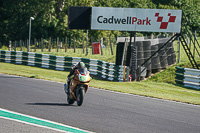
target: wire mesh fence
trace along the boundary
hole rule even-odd
[[[93,50],[94,50],[93,44],[98,42],[101,47],[97,50],[101,51],[97,54],[106,55],[115,55],[115,51],[117,43],[116,40],[116,38],[112,38],[106,37],[101,38],[94,40],[96,39],[91,38],[87,40],[88,39],[84,37],[82,38],[62,38],[56,37],[58,38],[50,38],[52,37],[45,39],[44,38],[31,40],[30,42],[30,46],[29,47],[29,42],[28,40],[24,40],[10,41],[9,44],[9,50],[17,51],[42,52],[64,52],[68,53],[85,54],[95,54]]]

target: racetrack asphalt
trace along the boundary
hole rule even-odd
[[[168,101],[140,96],[117,93],[94,88],[89,88],[88,93],[86,93],[83,105],[80,107],[75,104],[73,105],[68,105],[66,101],[66,94],[64,93],[63,84],[61,83],[15,76],[0,74],[0,107],[9,110],[57,122],[87,130],[99,133],[137,133],[200,133],[200,106]]]

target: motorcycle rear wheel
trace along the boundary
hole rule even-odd
[[[82,105],[84,99],[85,89],[84,87],[81,87],[77,95],[77,105],[80,106]]]

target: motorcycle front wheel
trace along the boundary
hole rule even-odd
[[[67,100],[68,104],[72,104],[76,101],[72,98],[71,99],[69,95],[67,95]]]
[[[81,87],[77,93],[77,105],[80,106],[82,105],[84,99],[85,89],[84,87]]]

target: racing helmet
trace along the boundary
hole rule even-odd
[[[79,62],[77,67],[80,69],[84,69],[85,67],[85,63],[81,62]]]

